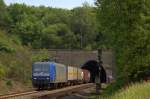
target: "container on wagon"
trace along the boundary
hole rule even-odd
[[[68,81],[72,81],[77,80],[77,68],[75,67],[68,66]]]

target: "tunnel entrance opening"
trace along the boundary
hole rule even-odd
[[[90,82],[95,83],[95,79],[96,75],[98,75],[100,73],[100,79],[101,83],[106,83],[106,73],[104,67],[99,65],[99,63],[95,60],[92,60],[88,61],[84,64],[83,65],[81,68],[84,69],[89,70],[90,74],[91,74],[90,81]],[[101,72],[99,69],[100,66],[101,70]]]

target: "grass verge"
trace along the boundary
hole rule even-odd
[[[141,83],[132,84],[128,87],[124,88],[120,90],[114,94],[110,96],[98,96],[97,99],[150,99],[150,82],[143,82]]]

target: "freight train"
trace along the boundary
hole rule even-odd
[[[66,86],[78,84],[91,82],[90,81],[90,72],[87,70],[76,67],[68,66],[58,63],[54,62],[35,62],[34,64],[33,62],[32,69],[32,82],[34,87],[39,89],[43,89],[54,88]]]

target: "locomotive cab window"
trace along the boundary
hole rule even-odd
[[[41,64],[34,64],[33,67],[33,71],[36,72],[42,72],[40,71],[45,72],[49,72],[49,68],[48,64],[43,64],[45,65]]]

